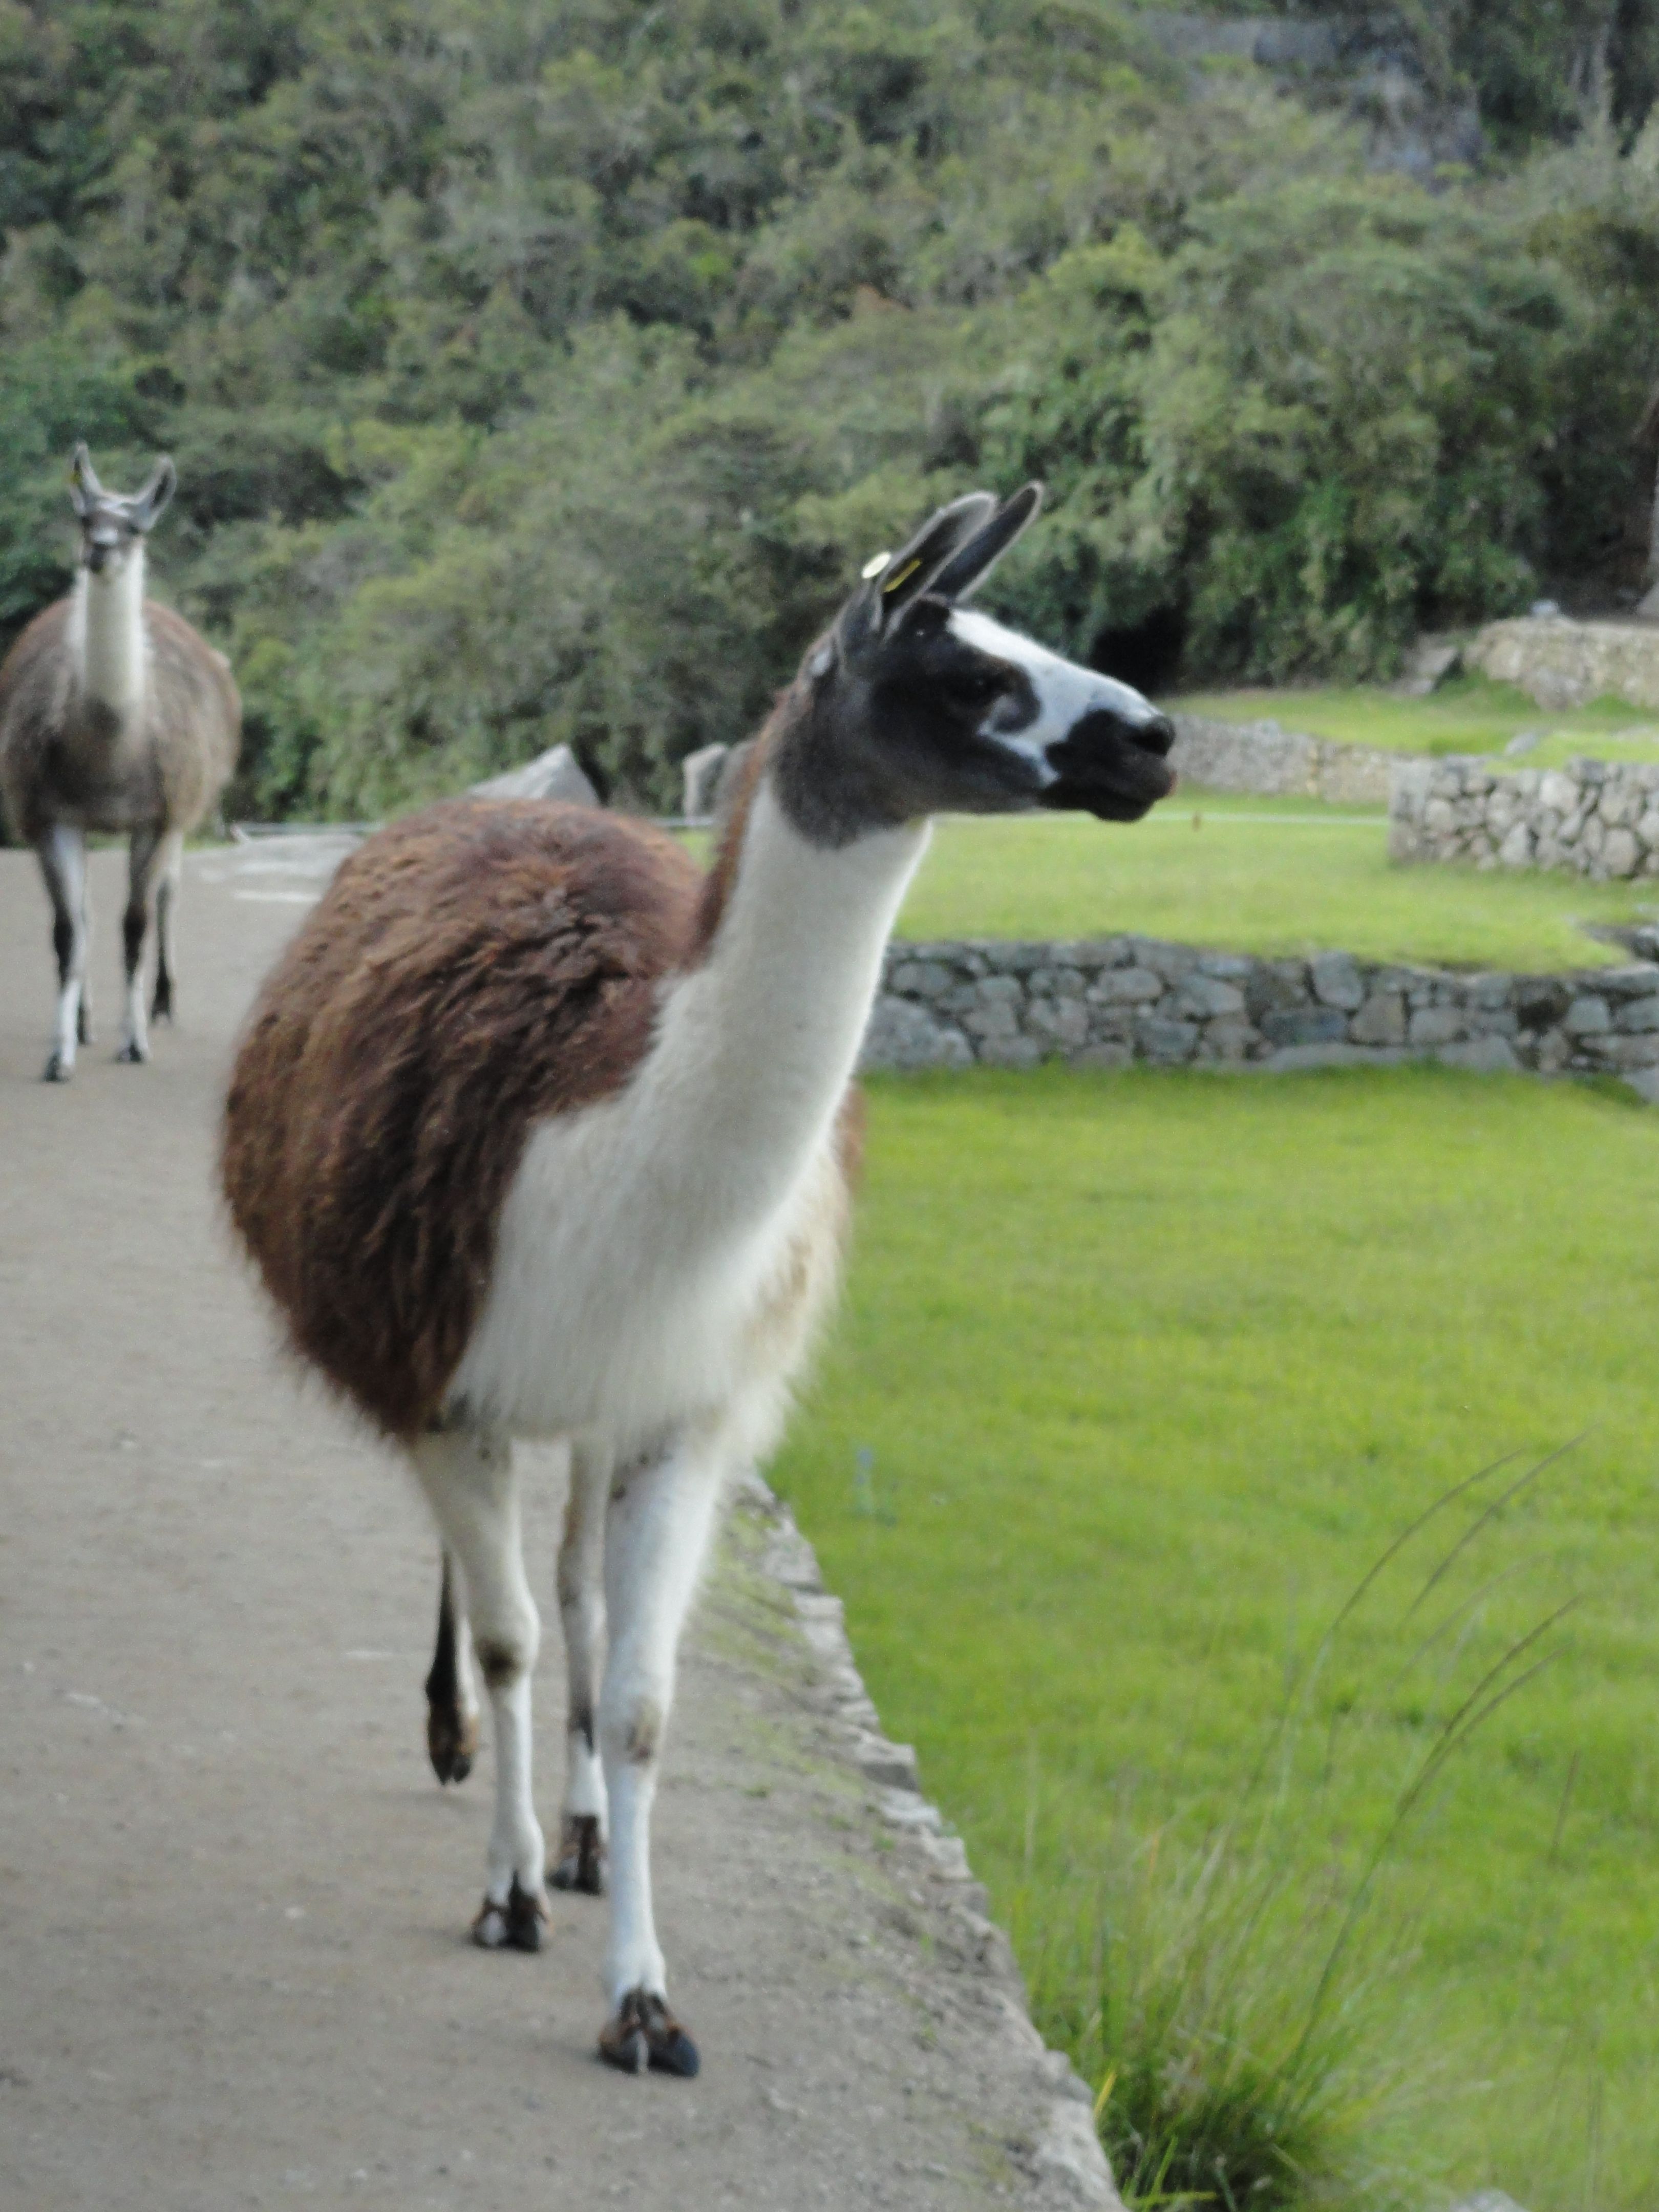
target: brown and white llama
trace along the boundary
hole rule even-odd
[[[172,459],[162,457],[142,491],[125,496],[103,489],[83,444],[74,453],[70,493],[81,523],[77,570],[71,595],[48,607],[21,632],[0,670],[0,787],[16,834],[35,848],[53,911],[58,989],[55,1042],[45,1071],[47,1081],[70,1080],[78,1046],[90,1036],[86,972],[90,930],[85,842],[87,832],[130,832],[129,891],[123,927],[126,988],[119,1060],[137,1064],[149,1058],[142,966],[153,910],[159,948],[150,1018],[172,1018],[177,973],[176,905],[184,838],[213,805],[235,764],[240,743],[240,704],[228,663],[177,614],[144,597],[146,537],[171,498],[177,479]]]
[[[532,1797],[530,1685],[539,1621],[522,1565],[513,1437],[568,1438],[571,1491],[557,1579],[569,1662],[568,1760],[557,1886],[600,1889],[607,1832],[612,1907],[601,2054],[618,2067],[695,2073],[696,2048],[671,2013],[652,1906],[647,1836],[680,1638],[726,1478],[775,1442],[791,1379],[832,1291],[848,1208],[854,1066],[888,934],[937,812],[1072,809],[1129,822],[1172,787],[1170,725],[1137,692],[1055,656],[961,604],[1037,511],[1036,485],[1002,504],[977,493],[942,509],[897,556],[881,557],[805,662],[766,728],[708,878],[666,836],[634,821],[549,803],[447,802],[380,832],[344,866],[265,987],[243,1042],[228,1100],[223,1168],[230,1208],[300,1350],[407,1451],[446,1545],[445,1633],[433,1673],[431,1748],[441,1774],[470,1754],[462,1597],[494,1718],[495,1805],[477,1941],[536,1949],[545,1913],[546,1857]]]

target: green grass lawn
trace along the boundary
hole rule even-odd
[[[1271,1772],[1292,1919],[1352,1880],[1434,1732],[1511,1645],[1571,1597],[1580,1605],[1495,1683],[1554,1653],[1455,1758],[1390,1854],[1376,1894],[1378,1933],[1411,1932],[1416,1952],[1382,1984],[1372,2040],[1427,2084],[1406,2136],[1373,2147],[1457,2186],[1501,2185],[1532,2212],[1631,2212],[1659,2201],[1659,1453],[1653,1344],[1659,1281],[1659,1118],[1594,1090],[1403,1069],[1298,1078],[974,1074],[872,1083],[868,1176],[844,1317],[776,1472],[846,1604],[853,1643],[890,1734],[919,1746],[925,1787],[958,1825],[1031,1973],[1043,2025],[1100,2065],[1088,1921],[1126,1848],[1159,1838],[1164,1867],[1238,1806],[1298,1667],[1366,1571],[1425,1506],[1500,1455],[1575,1447],[1483,1528],[1478,1514],[1525,1461],[1486,1479],[1411,1541],[1343,1630]],[[1434,1565],[1468,1537],[1440,1581],[1409,1611]]]
[[[1130,931],[1215,948],[1278,955],[1335,947],[1369,957],[1527,970],[1589,966],[1626,956],[1589,938],[1579,924],[1632,923],[1659,911],[1659,886],[1650,882],[1593,884],[1579,878],[1437,866],[1391,867],[1383,814],[1334,810],[1316,800],[1262,800],[1181,793],[1128,829],[1066,815],[943,822],[900,920],[900,934],[914,939],[951,937],[1087,938]]]
[[[1243,689],[1184,696],[1165,702],[1174,709],[1236,722],[1275,719],[1287,730],[1385,750],[1436,754],[1498,754],[1522,731],[1537,733],[1540,741],[1521,757],[1503,760],[1504,767],[1554,767],[1579,756],[1605,759],[1659,760],[1659,717],[1614,696],[1603,697],[1568,713],[1541,708],[1521,689],[1474,673],[1452,678],[1425,699],[1409,699],[1376,686]]]

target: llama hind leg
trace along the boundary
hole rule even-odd
[[[58,823],[36,839],[37,855],[53,911],[53,945],[58,975],[58,993],[53,1046],[43,1074],[48,1082],[67,1082],[72,1076],[78,1044],[87,1041],[85,983],[90,922],[84,837],[77,829]]]
[[[424,1686],[428,1707],[427,1735],[429,1760],[441,1784],[462,1783],[471,1771],[478,1746],[478,1707],[469,1644],[469,1625],[462,1595],[460,1575],[447,1547],[443,1551],[437,1635],[433,1662]]]
[[[666,1450],[617,1470],[607,1510],[605,1572],[611,1643],[599,1711],[599,1735],[611,1811],[612,1917],[605,1976],[614,2013],[600,2036],[601,2057],[626,2071],[641,2071],[647,2066],[688,2076],[699,2069],[696,2046],[667,2008],[665,1963],[654,1927],[650,1869],[650,1823],[665,1732],[672,1699],[678,1640],[700,1572],[717,1504],[722,1462],[718,1434],[678,1437]]]
[[[558,1858],[549,1874],[554,1887],[598,1895],[604,1893],[607,1799],[596,1733],[605,1620],[602,1581],[606,1498],[611,1468],[611,1454],[596,1444],[573,1440],[570,1449],[569,1487],[557,1573],[557,1589],[566,1649],[568,1702],[566,1777]]]
[[[422,1437],[411,1454],[417,1474],[437,1518],[445,1545],[459,1566],[477,1659],[491,1700],[495,1745],[495,1812],[488,1849],[486,1897],[473,1925],[474,1939],[486,1948],[538,1949],[545,1921],[544,1843],[532,1800],[531,1675],[539,1644],[539,1620],[523,1565],[518,1490],[509,1439],[490,1433],[446,1430]]]
[[[173,1021],[173,990],[177,980],[176,910],[182,873],[183,832],[171,830],[163,836],[156,869],[155,921],[157,945],[157,962],[150,1013],[151,1020]]]
[[[123,920],[123,933],[125,988],[122,1042],[116,1058],[125,1064],[142,1064],[150,1058],[142,973],[143,953],[149,929],[157,877],[168,842],[158,828],[147,824],[133,831],[130,848],[128,900]]]

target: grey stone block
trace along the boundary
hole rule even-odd
[[[1195,971],[1185,977],[1172,991],[1169,1012],[1180,1018],[1208,1019],[1217,1016],[1243,1013],[1245,1004],[1243,993],[1231,983]]]
[[[1576,1037],[1590,1036],[1609,1030],[1612,1025],[1611,1011],[1606,999],[1599,994],[1587,994],[1573,999],[1566,1009],[1561,1024],[1569,1035]]]
[[[1408,1024],[1407,1041],[1413,1048],[1434,1048],[1451,1043],[1465,1033],[1466,1023],[1462,1011],[1454,1006],[1431,1006],[1413,1011]]]
[[[1122,1004],[1149,1002],[1162,997],[1165,988],[1163,979],[1151,969],[1138,965],[1104,971],[1090,988],[1088,997],[1099,1003]]]
[[[961,1066],[971,1064],[973,1053],[961,1030],[937,1020],[925,1007],[890,995],[878,1000],[864,1042],[860,1064],[866,1068],[910,1069],[936,1066]]]
[[[1659,1030],[1659,994],[1627,1002],[1619,1007],[1613,1018],[1618,1030],[1633,1033]]]
[[[1483,1073],[1520,1072],[1522,1064],[1507,1040],[1496,1035],[1442,1046],[1434,1055],[1443,1065]]]
[[[979,1048],[978,1057],[982,1064],[1014,1068],[1030,1068],[1037,1066],[1043,1056],[1042,1048],[1034,1039],[1021,1036],[998,1036],[984,1039]]]
[[[1145,1056],[1152,1060],[1168,1063],[1183,1061],[1191,1057],[1199,1035],[1195,1024],[1151,1016],[1144,1018],[1137,1025],[1137,1040]]]
[[[1329,1008],[1283,1007],[1266,1010],[1257,1018],[1256,1025],[1270,1044],[1281,1048],[1345,1041],[1347,1024],[1340,1010]]]
[[[1404,994],[1398,991],[1374,991],[1348,1024],[1348,1035],[1354,1042],[1367,1045],[1387,1045],[1404,1043],[1407,1031],[1407,1017]]]
[[[1310,977],[1314,997],[1323,1005],[1351,1012],[1363,1005],[1366,990],[1358,963],[1350,955],[1338,951],[1328,951],[1315,956],[1310,963]]]

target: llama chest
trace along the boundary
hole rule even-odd
[[[758,1214],[735,1202],[721,1164],[656,1158],[604,1107],[538,1130],[502,1206],[490,1291],[451,1387],[450,1403],[517,1433],[550,1435],[601,1428],[625,1447],[680,1420],[750,1400],[779,1401],[834,1290],[847,1209],[846,1185],[828,1137],[809,1157],[780,1203]]]

